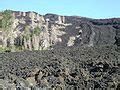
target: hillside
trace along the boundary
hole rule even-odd
[[[33,50],[47,50],[60,47],[82,46],[88,46],[105,45],[107,44],[112,45],[116,44],[116,45],[120,46],[120,18],[102,19],[94,19],[82,17],[74,16],[62,16],[54,14],[51,14],[41,15],[37,13],[33,12],[25,12],[13,11],[8,13],[8,16],[7,13],[6,15],[7,11],[4,11],[2,15],[1,13],[1,20],[3,20],[3,25],[1,25],[2,27],[0,33],[1,35],[0,40],[2,49],[4,49],[3,51],[9,50],[10,51],[14,51]],[[9,24],[8,25],[5,23],[4,22],[6,22]]]

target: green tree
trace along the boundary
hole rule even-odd
[[[12,35],[11,32],[11,27],[13,22],[12,21],[12,11],[10,10],[6,10],[2,12],[2,18],[3,16],[2,21],[2,27],[4,39],[3,42],[3,46],[6,47],[7,47],[7,41],[8,37]]]
[[[34,28],[33,33],[34,34],[37,36],[39,36],[41,31],[41,30],[38,26]]]
[[[39,50],[39,46],[40,38],[39,36],[41,32],[41,30],[38,26],[36,27],[35,27],[32,33],[32,42],[33,50]]]
[[[24,36],[23,34],[24,38],[26,38],[27,41],[31,36],[30,30],[30,26],[26,25],[24,29]]]
[[[9,33],[10,31],[11,26],[13,22],[12,21],[12,11],[10,10],[4,10],[6,11],[2,12],[2,17],[3,15],[2,22],[2,27],[4,30],[4,32]]]

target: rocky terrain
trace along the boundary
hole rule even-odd
[[[0,12],[0,89],[3,87],[10,88],[13,90],[21,90],[18,88],[44,88],[42,89],[51,88],[57,88],[59,90],[63,89],[68,88],[68,90],[72,88],[76,90],[79,88],[115,88],[118,90],[120,89],[120,18],[102,19],[95,19],[76,16],[64,16],[52,14],[41,15],[35,12],[27,12],[11,11],[7,10],[9,11]]]
[[[4,86],[5,87],[33,87],[39,87],[43,88],[47,87],[50,88],[54,88],[56,87],[60,89],[61,86],[61,88],[65,87],[82,88],[117,88],[117,90],[119,90],[120,88],[120,49],[116,46],[110,46],[105,46],[85,47],[79,48],[81,47],[65,48],[60,49],[62,48],[52,50],[44,51],[29,51],[21,52],[5,53],[1,53],[0,56],[0,63],[1,68],[0,72],[2,72],[0,75],[0,85]]]

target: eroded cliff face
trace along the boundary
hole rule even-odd
[[[101,20],[74,16],[63,16],[52,14],[41,15],[37,13],[33,12],[20,12],[14,11],[13,14],[14,19],[13,20],[12,31],[11,33],[13,37],[13,39],[14,40],[10,41],[12,39],[6,38],[6,39],[8,42],[6,46],[7,46],[10,44],[17,46],[21,46],[22,49],[31,50],[42,50],[69,46],[67,47],[74,46],[91,46],[109,44],[117,44],[119,47],[120,43],[120,20],[119,18],[107,19],[99,19]],[[38,35],[34,35],[32,36],[28,39],[23,38],[22,36],[26,34],[25,30],[26,26],[29,26],[29,33],[31,33],[34,29],[35,27],[39,27],[40,29],[40,34]],[[3,31],[1,30],[0,34],[1,44],[5,41],[4,36],[2,36]]]

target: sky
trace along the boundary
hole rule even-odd
[[[62,15],[71,16],[81,16],[86,17],[99,19],[102,18],[109,18],[120,17],[120,0],[0,0],[0,11],[2,11],[8,9],[18,11],[34,11],[39,13],[40,14],[45,14],[50,13]]]

